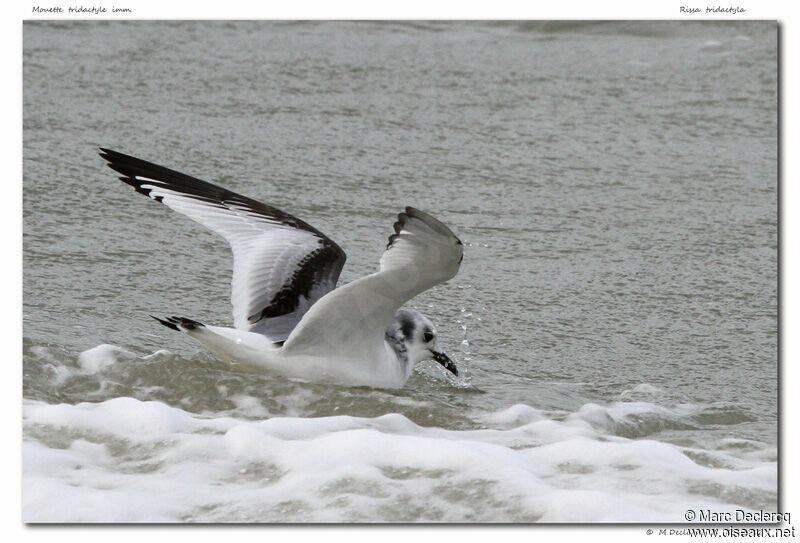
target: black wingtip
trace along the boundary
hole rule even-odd
[[[131,186],[138,192],[149,197],[153,187],[142,188],[143,178],[147,178],[150,185],[166,187],[180,191],[190,195],[202,197],[217,196],[216,191],[221,193],[222,189],[168,168],[104,147],[99,147],[99,156],[106,161],[108,167],[121,175],[118,179]],[[161,201],[158,197],[154,199]]]
[[[98,154],[104,159],[108,161],[113,161],[115,155],[119,155],[122,154],[107,148],[100,147]]]
[[[406,206],[403,211],[397,215],[397,220],[393,226],[395,233],[389,237],[389,241],[387,245],[387,249],[391,247],[404,228],[409,219],[415,219],[420,221],[439,234],[452,237],[458,245],[462,244],[460,239],[443,223],[431,215],[415,208],[411,206]]]
[[[386,248],[389,249],[394,243],[403,229],[404,226],[409,217],[409,215],[404,212],[397,215],[398,220],[393,224],[394,234],[390,235]],[[412,208],[406,207],[405,210],[407,211]]]

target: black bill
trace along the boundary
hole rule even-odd
[[[442,352],[431,350],[434,360],[456,376],[458,376],[458,371],[455,365],[451,359],[447,355]]]

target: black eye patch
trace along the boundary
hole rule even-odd
[[[434,336],[433,333],[429,332],[425,332],[423,336],[423,340],[426,344],[427,343],[433,340]]]

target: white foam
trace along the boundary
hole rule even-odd
[[[678,414],[669,409],[646,402],[615,402],[608,406],[602,406],[592,403],[587,404],[581,407],[578,412],[570,415],[572,419],[584,421],[596,428],[600,428],[611,431],[620,423],[629,417],[639,415],[658,415],[666,417],[678,417]]]
[[[545,415],[540,411],[532,407],[522,404],[517,404],[500,412],[492,413],[484,417],[484,420],[501,428],[509,428],[519,426],[543,419]]]
[[[30,354],[44,362],[42,366],[51,374],[50,385],[57,387],[63,385],[72,378],[101,373],[122,362],[139,360],[150,361],[164,359],[173,355],[168,350],[159,350],[151,354],[139,357],[134,353],[118,346],[107,344],[101,344],[78,354],[77,364],[69,360],[65,363],[62,357],[55,356],[50,350],[42,346],[34,346],[29,349]]]
[[[104,522],[239,521],[277,522],[412,521],[681,522],[686,508],[708,507],[718,512],[749,508],[749,503],[728,502],[733,495],[745,501],[760,494],[775,500],[776,462],[734,456],[727,450],[712,451],[733,468],[713,468],[695,463],[682,447],[649,439],[630,440],[607,433],[603,420],[624,417],[623,413],[660,413],[662,408],[644,403],[589,406],[558,420],[530,406],[518,405],[484,416],[486,429],[458,431],[419,426],[398,413],[372,418],[338,416],[317,418],[275,417],[260,421],[195,415],[161,403],[120,397],[97,404],[53,405],[26,400],[23,407],[24,433],[23,513],[26,522],[100,521]],[[60,436],[58,445],[33,436]]]
[[[715,40],[708,40],[701,46],[701,50],[706,51],[710,51],[715,52],[723,50],[724,47],[722,42]]]
[[[136,354],[116,346],[108,344],[102,344],[90,349],[82,352],[78,357],[78,365],[87,373],[94,374],[112,365],[122,358],[135,358]]]
[[[665,394],[663,390],[657,387],[647,383],[642,383],[630,389],[624,391],[618,396],[622,400],[651,399],[660,397]]]
[[[30,353],[35,357],[45,362],[44,366],[52,375],[50,382],[53,386],[59,386],[66,382],[73,373],[72,369],[67,367],[45,347],[41,346],[34,346],[30,348]]]

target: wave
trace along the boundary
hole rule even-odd
[[[632,439],[615,434],[614,427],[640,415],[681,417],[668,409],[644,402],[620,402],[607,406],[590,404],[562,418],[523,404],[479,416],[483,429],[453,430],[419,425],[397,413],[379,416],[275,417],[257,421],[215,414],[197,415],[161,402],[122,397],[96,403],[54,404],[33,400],[24,400],[23,516],[26,522],[682,522],[686,508],[707,508],[717,511],[775,509],[777,482],[777,462],[722,440],[714,449],[698,449],[647,439]]]

